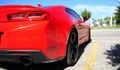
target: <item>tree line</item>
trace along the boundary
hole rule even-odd
[[[117,6],[115,10],[114,16],[112,17],[113,21],[115,20],[117,22],[114,22],[118,25],[120,25],[120,6]],[[89,10],[88,12],[85,8],[85,10],[81,12],[81,15],[83,18],[86,17],[89,19],[90,19],[92,14]],[[110,20],[109,22],[110,18],[111,17],[106,17],[103,19],[98,19],[98,21],[102,21],[102,20],[106,21],[106,24],[109,24]]]

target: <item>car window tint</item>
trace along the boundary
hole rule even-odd
[[[81,19],[80,16],[73,10],[69,8],[66,8],[65,11],[75,18],[78,19],[82,20]]]

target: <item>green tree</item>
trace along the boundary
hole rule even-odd
[[[110,17],[105,17],[104,20],[107,25],[109,25],[110,21]]]
[[[117,6],[116,11],[114,14],[115,14],[115,18],[118,25],[120,25],[120,6]]]
[[[82,18],[87,17],[88,19],[91,18],[91,12],[86,10],[85,8],[83,12],[82,10],[81,16],[84,17]]]

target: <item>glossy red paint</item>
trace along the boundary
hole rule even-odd
[[[0,17],[0,32],[2,32],[2,34],[0,34],[0,50],[38,50],[42,52],[47,58],[56,60],[60,60],[64,58],[66,54],[68,38],[70,33],[73,28],[77,30],[78,34],[78,45],[80,45],[85,42],[88,41],[89,35],[89,28],[88,26],[84,24],[83,20],[79,20],[74,18],[65,11],[66,6],[51,6],[43,8],[41,7],[37,7],[25,5],[7,5],[3,6],[0,6],[0,13],[2,17]]]

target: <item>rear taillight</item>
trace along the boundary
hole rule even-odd
[[[16,14],[12,14],[8,15],[8,21],[15,21],[24,20],[26,15],[28,14],[26,13],[14,13]]]
[[[20,13],[10,14],[6,17],[8,17],[8,21],[26,21],[24,20],[29,21],[42,20],[50,19],[48,18],[50,17],[48,13],[44,12],[29,12],[27,13]]]
[[[32,12],[34,13],[29,13],[28,18],[28,19],[33,21],[36,20],[45,20],[50,18],[48,17],[50,17],[48,13],[42,12]]]

